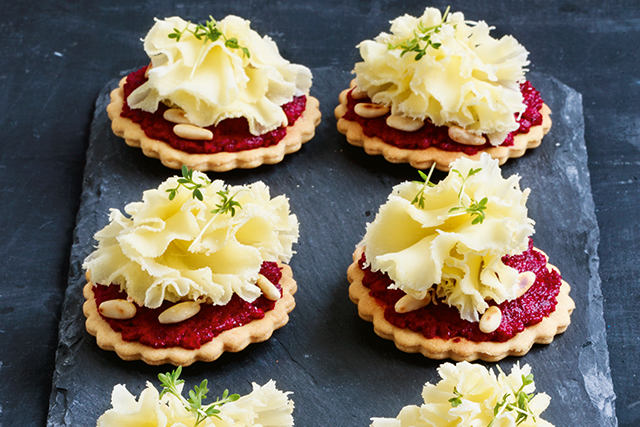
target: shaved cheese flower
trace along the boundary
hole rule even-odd
[[[489,35],[491,28],[484,21],[476,22],[465,21],[463,14],[459,12],[448,15],[443,24],[440,10],[428,7],[420,18],[406,15],[397,18],[391,22],[391,34],[383,32],[374,39],[364,41],[358,45],[363,61],[355,65],[356,83],[359,89],[366,91],[375,103],[390,106],[393,114],[402,115],[424,120],[428,119],[438,126],[458,125],[475,134],[487,134],[492,145],[500,145],[508,134],[519,127],[514,115],[526,111],[519,86],[525,79],[528,52],[511,35],[496,39]],[[401,45],[425,34],[423,30],[439,25],[439,31],[431,31],[429,38],[432,44],[418,61],[414,52],[403,52]]]
[[[124,385],[119,384],[114,387],[111,400],[112,408],[107,411],[98,419],[97,427],[132,427],[136,426],[163,427],[182,427],[193,426],[196,421],[195,416],[186,410],[183,403],[175,396],[166,393],[161,399],[157,390],[151,383],[147,381],[147,387],[143,390],[138,399],[128,391]],[[253,383],[253,391],[234,402],[227,403],[219,407],[219,418],[209,417],[197,425],[205,427],[244,427],[259,426],[290,427],[294,424],[292,415],[294,404],[287,396],[288,394],[277,389],[274,381],[272,380],[263,386]],[[180,384],[177,387],[181,393],[184,384]]]
[[[551,398],[543,392],[533,396],[535,388],[529,365],[521,367],[517,364],[512,367],[511,373],[507,375],[498,367],[499,375],[481,365],[461,362],[456,364],[446,363],[437,368],[442,381],[434,385],[427,383],[424,387],[422,394],[425,403],[420,406],[412,405],[403,407],[396,418],[372,418],[371,427],[443,427],[467,426],[534,427],[554,427],[550,423],[540,418],[540,414],[547,408]],[[526,411],[519,408],[515,397],[519,390],[530,396],[528,400],[520,396],[520,406],[526,406]],[[528,412],[527,418],[523,416],[517,417],[524,412]],[[506,397],[505,403],[501,404]]]
[[[462,319],[476,322],[489,306],[485,300],[492,300],[498,303],[516,298],[517,270],[502,263],[502,256],[520,254],[527,249],[529,236],[534,232],[532,220],[527,217],[526,201],[530,190],[520,191],[518,175],[503,179],[497,162],[484,152],[478,161],[462,158],[452,163],[449,175],[436,186],[430,187],[414,182],[407,182],[397,185],[370,225],[361,243],[365,248],[366,259],[373,271],[384,271],[395,283],[391,285],[418,299],[424,298],[432,287],[451,306],[457,307]],[[474,216],[460,206],[469,206],[486,198],[483,222],[474,222]],[[420,191],[424,191],[424,208],[413,202]]]
[[[254,300],[262,294],[256,283],[262,261],[277,261],[288,262],[293,253],[292,248],[298,237],[298,224],[296,216],[289,213],[289,203],[285,196],[270,198],[269,189],[262,181],[244,186],[228,186],[221,180],[209,181],[205,174],[193,170],[193,181],[206,184],[200,190],[204,199],[193,198],[191,192],[184,189],[178,191],[171,201],[168,190],[178,187],[178,176],[171,177],[156,189],[145,191],[141,202],[130,203],[125,208],[127,216],[112,208],[110,215],[110,224],[94,235],[99,247],[85,260],[83,267],[91,271],[92,282],[106,285],[119,284],[136,303],[152,308],[158,308],[164,300],[175,302],[185,298],[194,300],[207,297],[216,305],[225,305],[235,293],[248,302]],[[233,215],[229,212],[216,212],[224,201],[224,193],[240,204]]]
[[[263,37],[250,28],[250,22],[235,16],[229,16],[217,22],[217,26],[227,39],[236,39],[239,45],[249,50],[250,56],[245,55],[243,50],[226,46],[224,37],[212,42],[205,37],[201,41],[188,31],[183,33],[179,40],[168,37],[176,30],[183,31],[186,27],[194,31],[196,26],[176,16],[157,21],[145,38],[144,47],[152,62],[147,81],[130,95],[128,102],[131,108],[152,112],[156,111],[160,102],[182,108],[191,123],[203,127],[214,125],[227,118],[245,117],[249,123],[250,133],[260,135],[287,124],[287,118],[281,106],[291,101],[294,96],[306,94],[311,86],[312,75],[309,69],[301,65],[293,64],[282,58],[274,41],[267,36]]]

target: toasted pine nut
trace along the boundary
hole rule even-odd
[[[424,121],[419,119],[415,119],[408,117],[400,115],[390,115],[386,120],[386,124],[390,127],[399,130],[407,132],[413,132],[418,130],[423,127]]]
[[[527,271],[519,274],[516,280],[516,289],[517,289],[516,293],[517,297],[524,295],[535,282],[536,278],[535,272]]]
[[[163,118],[168,121],[173,123],[180,124],[190,124],[191,122],[186,118],[184,110],[179,109],[175,108],[171,108],[166,110],[163,114]]]
[[[368,93],[365,91],[360,90],[357,86],[351,93],[351,97],[356,100],[368,98]]]
[[[256,283],[258,287],[259,287],[266,298],[273,301],[280,299],[281,295],[279,290],[277,289],[275,285],[264,276],[259,273],[258,279]]]
[[[461,127],[453,125],[448,128],[448,135],[452,140],[461,144],[467,145],[471,145],[475,146],[484,145],[486,142],[485,138],[479,135],[473,134]]]
[[[482,316],[479,322],[479,328],[482,332],[487,333],[493,332],[499,328],[502,318],[502,314],[500,309],[496,306],[490,306],[485,312]]]
[[[394,308],[397,313],[405,313],[413,311],[421,308],[427,305],[431,302],[431,295],[429,292],[424,299],[417,299],[409,295],[405,295],[396,302]]]
[[[126,300],[122,299],[116,299],[112,300],[108,300],[101,303],[98,309],[100,313],[107,318],[124,320],[125,319],[129,319],[134,317],[137,310],[135,304]]]
[[[355,113],[361,117],[366,118],[375,118],[383,116],[389,112],[389,107],[383,105],[371,103],[357,103],[354,108]]]
[[[210,130],[189,124],[178,124],[174,126],[173,130],[176,135],[182,138],[192,140],[209,140],[213,138],[213,134]]]
[[[162,324],[169,324],[178,323],[188,319],[192,317],[197,314],[200,310],[200,304],[196,301],[186,301],[177,304],[167,309],[161,313],[158,317],[158,321]]]

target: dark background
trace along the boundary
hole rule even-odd
[[[3,3],[0,18],[0,93],[2,141],[0,145],[0,190],[2,195],[0,309],[0,425],[43,425],[47,413],[63,295],[66,288],[72,235],[79,203],[90,125],[96,98],[104,85],[122,72],[147,63],[140,42],[156,17],[176,15],[199,22],[210,14],[220,18],[232,13],[251,20],[254,29],[275,39],[284,57],[312,68],[332,67],[349,72],[358,58],[355,44],[388,29],[388,21],[402,14],[420,15],[426,5],[445,9],[447,2],[386,1],[262,2],[121,2],[50,1]],[[636,426],[640,418],[640,399],[637,395],[640,341],[638,337],[639,227],[636,219],[640,192],[640,121],[637,115],[639,91],[640,5],[635,2],[578,1],[535,2],[509,1],[451,2],[452,10],[461,10],[469,20],[485,20],[496,28],[494,35],[513,34],[530,52],[531,69],[554,77],[582,93],[591,183],[601,238],[598,251],[612,378],[617,397],[616,408],[620,426]]]

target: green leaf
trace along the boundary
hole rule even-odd
[[[179,41],[182,34],[187,31],[193,34],[194,37],[198,40],[203,40],[206,44],[208,41],[215,42],[221,37],[225,40],[225,46],[231,49],[241,49],[245,57],[251,57],[248,48],[240,46],[238,40],[234,38],[227,39],[223,32],[218,28],[216,20],[209,16],[210,19],[204,24],[197,24],[194,31],[189,29],[190,22],[187,23],[187,26],[182,32],[174,28],[174,32],[169,34],[168,37],[177,41]]]
[[[455,396],[447,401],[450,402],[451,406],[455,408],[461,404],[462,404],[462,400],[460,399],[464,396],[462,394],[458,392],[457,388],[454,385],[453,392]]]
[[[433,43],[430,38],[434,34],[439,33],[449,13],[450,7],[447,7],[443,15],[440,23],[434,26],[426,27],[420,21],[418,24],[418,29],[421,34],[419,34],[415,31],[413,39],[408,39],[396,45],[389,43],[387,49],[392,50],[398,48],[402,49],[400,56],[402,57],[409,52],[416,52],[415,60],[418,61],[426,55],[426,51],[429,46],[435,49],[439,49],[441,47],[441,43]],[[425,42],[424,48],[420,46],[420,41]]]

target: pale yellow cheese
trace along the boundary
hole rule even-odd
[[[126,215],[117,210],[111,210],[110,223],[95,235],[99,247],[84,261],[84,268],[91,270],[92,281],[104,285],[119,284],[136,303],[152,308],[159,307],[164,300],[174,301],[208,297],[214,304],[225,305],[235,293],[248,302],[262,295],[256,283],[262,261],[289,261],[293,253],[292,248],[298,237],[298,224],[296,216],[290,213],[288,200],[285,196],[270,197],[268,186],[260,182],[244,186],[227,186],[222,180],[216,180],[202,188],[203,201],[192,198],[191,192],[182,187],[172,201],[167,190],[178,187],[178,177],[173,176],[155,189],[145,191],[141,202],[130,203],[125,208]],[[214,213],[222,199],[218,192],[225,190],[242,206],[235,209],[235,215]],[[209,183],[207,176],[195,170],[193,177],[196,182]]]
[[[391,22],[391,33],[382,33],[373,40],[365,40],[358,45],[363,61],[355,64],[356,84],[360,89],[366,91],[375,103],[391,106],[392,113],[420,119],[427,119],[439,126],[459,125],[476,134],[486,134],[493,145],[500,145],[508,133],[519,128],[514,115],[524,112],[525,108],[519,86],[525,79],[528,52],[510,35],[495,40],[489,33],[491,29],[484,21],[476,22],[465,21],[463,14],[459,12],[448,15],[439,32],[433,32],[429,40],[442,45],[437,49],[428,47],[426,53],[420,60],[416,60],[416,52],[408,52],[402,55],[403,49],[398,45],[424,34],[418,26],[429,27],[441,24],[442,16],[438,9],[426,8],[424,14],[418,18],[406,15],[397,18]],[[423,47],[427,42],[421,41],[419,46]]]
[[[138,399],[128,391],[124,385],[119,384],[114,387],[111,400],[112,408],[108,410],[98,419],[97,427],[184,427],[193,426],[196,420],[195,416],[186,410],[183,402],[169,392],[160,399],[158,390],[148,381],[147,386],[141,393]],[[218,407],[219,411],[218,417],[208,417],[198,426],[207,427],[250,427],[255,426],[290,427],[294,425],[292,414],[294,405],[292,400],[288,399],[288,394],[277,389],[274,381],[272,380],[262,386],[253,383],[253,391],[234,402],[230,402]],[[180,393],[185,384],[180,384],[177,388]]]
[[[498,303],[515,298],[517,270],[502,264],[501,256],[521,253],[528,248],[528,237],[534,232],[532,220],[527,217],[526,201],[530,190],[520,191],[518,175],[503,179],[497,162],[484,153],[478,161],[463,158],[452,163],[449,175],[437,185],[424,190],[424,209],[412,202],[424,185],[414,182],[405,182],[395,187],[373,222],[367,226],[367,231],[361,243],[365,248],[365,255],[373,271],[384,271],[394,282],[393,286],[418,299],[424,298],[431,287],[451,306],[458,308],[461,318],[476,322],[488,307],[487,299]],[[451,212],[452,207],[460,206],[459,194],[463,181],[471,169],[482,169],[466,180],[461,199],[464,206],[470,206],[473,200],[478,201],[487,198],[485,217],[483,223],[473,224],[474,216],[462,210]]]
[[[301,65],[293,64],[282,58],[274,41],[267,36],[263,37],[250,28],[250,22],[231,15],[218,22],[218,27],[227,38],[236,38],[239,45],[249,50],[249,58],[242,50],[227,47],[222,36],[216,42],[200,40],[187,31],[181,36],[180,41],[167,37],[177,29],[181,31],[188,27],[195,30],[196,25],[175,17],[157,20],[145,38],[144,47],[152,62],[148,81],[134,91],[128,99],[129,107],[155,113],[161,101],[182,108],[192,123],[204,127],[216,124],[227,118],[246,117],[252,134],[260,135],[287,123],[287,118],[280,105],[290,102],[294,96],[306,94],[311,86],[312,75],[309,69]]]
[[[554,427],[539,416],[549,406],[550,398],[546,393],[535,394],[528,403],[531,414],[519,424],[516,424],[517,412],[506,410],[495,414],[494,409],[507,393],[508,397],[507,403],[515,403],[514,395],[523,384],[522,377],[530,375],[531,369],[529,365],[521,367],[517,364],[513,366],[510,375],[505,374],[498,366],[499,374],[496,376],[492,369],[488,369],[481,365],[464,362],[454,364],[446,363],[437,368],[441,379],[435,386],[429,383],[425,384],[422,394],[425,403],[420,406],[414,405],[404,406],[396,418],[372,418],[371,427],[443,427],[488,426],[495,417],[494,426],[511,427],[518,425],[522,427]],[[535,390],[535,382],[524,386],[523,392],[533,394]],[[449,399],[457,397],[454,388],[460,396],[460,404],[454,407]]]

